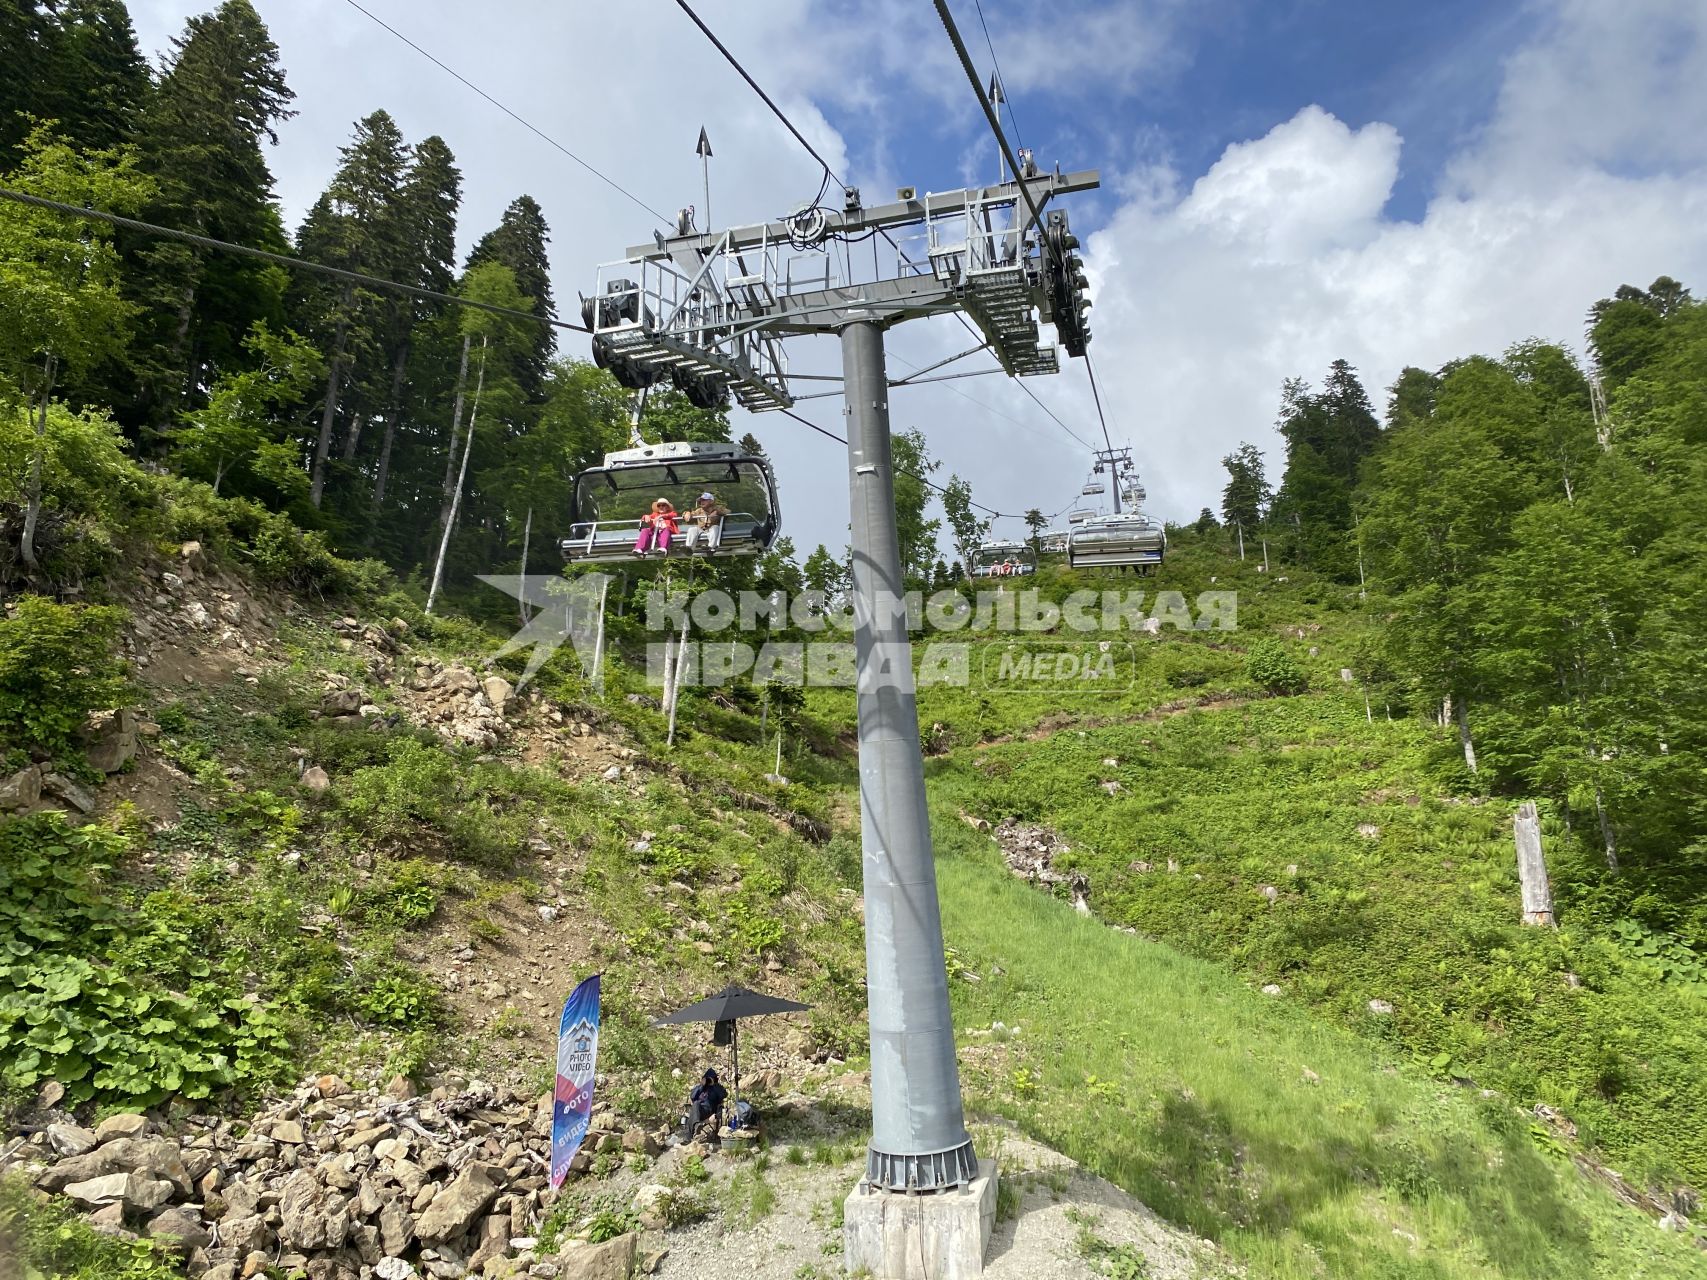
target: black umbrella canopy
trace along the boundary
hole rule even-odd
[[[703,999],[655,1020],[655,1026],[696,1022],[719,1022],[769,1014],[810,1010],[811,1006],[793,1001],[756,992],[738,985],[731,985]]]

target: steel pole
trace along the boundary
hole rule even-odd
[[[842,327],[851,506],[861,817],[873,1124],[866,1179],[883,1188],[902,1191],[938,1191],[975,1180],[979,1169],[965,1124],[949,1003],[932,843],[929,829],[897,528],[882,327],[862,319]]]

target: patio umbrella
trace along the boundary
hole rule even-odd
[[[705,1022],[714,1022],[714,1044],[731,1044],[734,1064],[733,1075],[732,1104],[739,1101],[738,1019],[769,1014],[809,1010],[811,1006],[758,992],[733,984],[705,998],[655,1020],[653,1026]]]

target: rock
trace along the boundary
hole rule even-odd
[[[1381,834],[1381,827],[1374,823],[1365,822],[1357,824],[1356,831],[1359,836],[1370,839],[1378,839]]]
[[[130,1172],[115,1172],[84,1181],[70,1183],[62,1188],[66,1197],[94,1207],[119,1202],[127,1208],[139,1211],[153,1210],[168,1202],[174,1190],[171,1183]]]
[[[56,1123],[47,1127],[46,1134],[49,1146],[58,1154],[64,1156],[80,1155],[93,1149],[99,1142],[95,1133],[71,1123]]]
[[[1395,1008],[1391,1002],[1381,999],[1371,999],[1368,1003],[1367,1007],[1370,1013],[1382,1016],[1387,1016],[1393,1014]]]
[[[212,1237],[195,1212],[182,1206],[170,1206],[161,1209],[148,1219],[146,1225],[148,1234],[167,1243],[178,1253],[186,1255],[209,1244]]]
[[[304,1144],[305,1137],[302,1125],[298,1121],[280,1120],[273,1123],[269,1135],[275,1143],[294,1145]]]
[[[494,675],[486,678],[481,684],[481,690],[494,711],[502,716],[506,704],[513,695],[513,687],[507,679]]]
[[[396,1127],[389,1123],[358,1131],[342,1139],[339,1145],[340,1149],[347,1152],[352,1152],[362,1148],[370,1148],[380,1142],[393,1136],[396,1132]]]
[[[641,1273],[649,1275],[656,1273],[659,1267],[669,1252],[668,1247],[658,1247],[646,1251],[640,1258],[638,1266]]]
[[[37,1185],[51,1193],[60,1192],[72,1183],[90,1180],[115,1173],[136,1173],[150,1179],[164,1179],[186,1197],[191,1193],[193,1186],[175,1143],[165,1138],[143,1137],[122,1137],[101,1144],[95,1150],[67,1158],[43,1171],[37,1178]]]
[[[308,1170],[298,1170],[285,1183],[278,1207],[281,1218],[279,1237],[286,1246],[299,1250],[328,1250],[341,1248],[347,1237],[350,1223],[347,1203],[343,1197],[323,1190]]]
[[[1272,983],[1264,985],[1261,989],[1262,993],[1268,996],[1274,997],[1282,995],[1283,989],[1278,984]]]
[[[340,1097],[349,1094],[351,1090],[347,1083],[339,1076],[335,1074],[326,1074],[318,1077],[315,1082],[315,1088],[322,1098]],[[307,774],[305,773],[303,782],[307,783]]]
[[[374,1275],[380,1280],[409,1280],[417,1274],[412,1264],[400,1257],[391,1256],[383,1258],[373,1266]]]
[[[636,1233],[630,1232],[596,1245],[578,1241],[570,1241],[558,1254],[559,1280],[629,1280],[634,1267],[638,1242]]]
[[[435,1196],[416,1224],[416,1232],[424,1242],[447,1241],[466,1232],[497,1194],[500,1188],[484,1165],[476,1163],[468,1166]]]
[[[606,781],[614,782],[619,780],[622,776],[622,771],[621,766],[613,764],[603,771],[602,778]]]
[[[1320,1075],[1307,1066],[1302,1068],[1302,1077],[1307,1083],[1314,1084],[1319,1083],[1321,1079]]]
[[[162,585],[167,592],[176,592],[184,586],[184,578],[176,573],[169,571],[163,571],[160,575]]]
[[[59,773],[47,773],[41,777],[41,786],[43,791],[63,800],[83,814],[92,813],[97,804],[97,798],[92,791],[71,779]]]
[[[455,694],[470,695],[481,691],[480,683],[473,673],[465,668],[453,666],[445,669],[434,679],[433,686]]]
[[[204,560],[202,543],[195,540],[183,542],[179,549],[179,556],[182,563],[192,567],[199,567]]]
[[[622,1148],[628,1152],[637,1152],[649,1157],[656,1157],[661,1149],[653,1136],[642,1129],[634,1128],[625,1132],[622,1138]]]
[[[42,771],[38,765],[31,765],[6,778],[0,780],[0,811],[16,810],[34,804],[40,797],[42,781]]]
[[[1263,885],[1258,889],[1262,896],[1271,904],[1276,901],[1279,895],[1279,891],[1277,887],[1272,885]]]
[[[204,630],[211,625],[212,617],[206,607],[200,601],[191,601],[185,605],[182,612],[187,622],[194,628],[198,630]]]
[[[377,1222],[383,1254],[394,1256],[405,1252],[416,1237],[416,1229],[414,1220],[403,1206],[395,1200],[389,1200],[380,1210]]]
[[[316,765],[306,769],[301,776],[300,785],[307,790],[316,793],[324,793],[331,786],[331,780],[325,769]]]
[[[667,1212],[673,1193],[670,1188],[659,1184],[648,1184],[640,1187],[635,1193],[630,1206],[643,1229],[660,1230],[668,1226]]]
[[[385,1092],[388,1097],[399,1101],[411,1099],[417,1096],[417,1091],[413,1082],[405,1075],[399,1074],[393,1076],[386,1086]]]
[[[240,1257],[267,1248],[271,1233],[264,1218],[260,1214],[251,1213],[236,1217],[228,1215],[219,1221],[219,1232],[222,1245],[235,1249]]]
[[[108,712],[96,713],[83,733],[85,756],[92,767],[106,774],[116,773],[135,756],[138,745],[138,722],[135,712],[127,707]]]
[[[103,1234],[133,1238],[133,1234],[125,1228],[125,1207],[122,1202],[116,1201],[88,1214],[87,1219],[90,1226]]]
[[[387,1171],[403,1191],[411,1200],[421,1192],[428,1182],[428,1176],[424,1169],[408,1159],[397,1159],[392,1162]]]
[[[149,1118],[133,1111],[126,1111],[115,1116],[109,1116],[96,1126],[96,1147],[107,1142],[113,1142],[114,1138],[140,1138],[154,1128],[149,1122]]]
[[[322,697],[321,711],[324,716],[337,716],[356,715],[365,699],[360,689],[339,689],[326,692]]]

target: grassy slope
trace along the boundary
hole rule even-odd
[[[937,836],[951,967],[980,977],[955,986],[963,1029],[1004,1021],[1027,1029],[1009,1044],[967,1040],[968,1093],[1135,1192],[1168,1218],[1222,1241],[1259,1274],[1357,1276],[1627,1276],[1700,1274],[1700,1256],[1586,1180],[1565,1158],[1566,1146],[1524,1112],[1534,1100],[1561,1106],[1629,1175],[1699,1179],[1707,1144],[1698,1107],[1707,1061],[1700,993],[1661,975],[1603,927],[1592,857],[1547,823],[1563,930],[1521,928],[1506,801],[1478,796],[1449,737],[1414,719],[1390,722],[1338,676],[1374,628],[1353,593],[1293,572],[1289,583],[1188,543],[1159,580],[1044,578],[1045,589],[1240,590],[1240,631],[1137,637],[1137,672],[1120,692],[1068,698],[941,687],[921,695]],[[1071,839],[1100,915],[1149,937],[1124,935],[1010,879],[990,841],[959,822],[961,812],[1050,823]],[[1315,692],[1271,700],[1244,677],[1244,647],[1262,635],[1282,635]],[[1286,990],[1280,1002],[1253,990],[1271,980]],[[1368,1000],[1391,1000],[1393,1016],[1372,1015]]]
[[[1532,1140],[1527,1121],[1511,1104],[1422,1078],[1365,1040],[1251,991],[1227,970],[1089,919],[1007,876],[990,844],[939,805],[936,826],[946,939],[978,981],[955,983],[957,1021],[963,1028],[1003,1021],[1022,1029],[1006,1046],[1013,1064],[1005,1079],[969,1076],[971,1106],[1005,1112],[1033,1134],[1133,1192],[1166,1218],[1220,1242],[1257,1275],[1279,1277],[1681,1277],[1701,1274],[1701,1255],[1684,1240],[1657,1231]]]

